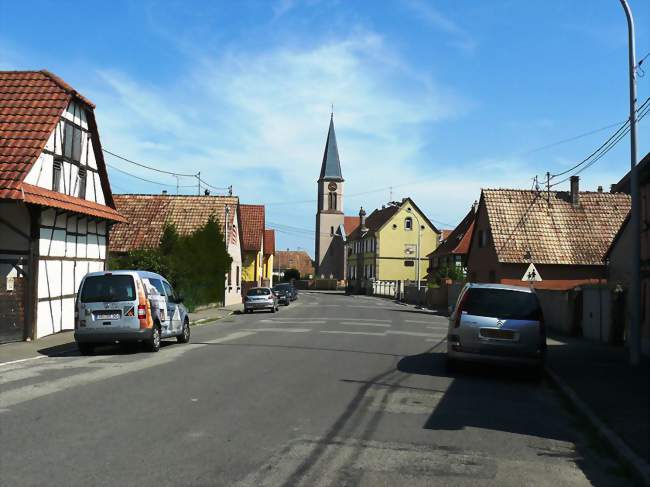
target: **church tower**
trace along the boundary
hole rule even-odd
[[[318,199],[316,221],[315,246],[316,264],[316,273],[317,277],[344,279],[345,260],[343,236],[341,230],[344,224],[343,201],[343,188],[344,180],[342,175],[334,127],[332,114],[318,182]]]

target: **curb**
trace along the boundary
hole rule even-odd
[[[205,318],[193,321],[190,322],[190,326],[196,326],[210,323],[221,320],[234,314],[234,311],[229,312],[229,313],[222,316],[209,318]]]
[[[619,457],[624,462],[632,469],[642,483],[641,485],[650,486],[650,465],[640,457],[614,432],[601,420],[597,416],[591,409],[566,382],[546,365],[545,370],[546,374],[561,392],[573,405],[591,424],[596,430],[600,437],[606,441]]]

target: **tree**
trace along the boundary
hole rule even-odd
[[[435,283],[440,284],[446,279],[450,279],[455,282],[461,281],[465,281],[465,274],[462,267],[458,266],[454,264],[448,264],[440,267],[436,270],[435,275]]]
[[[298,269],[294,268],[290,268],[285,271],[284,276],[284,280],[287,281],[296,280],[300,280],[300,273]]]

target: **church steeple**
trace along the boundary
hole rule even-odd
[[[321,168],[319,181],[325,180],[332,181],[343,181],[340,162],[333,121],[333,112],[330,121],[328,134]]]

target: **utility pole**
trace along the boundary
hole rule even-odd
[[[636,74],[634,22],[631,10],[626,0],[619,0],[626,14],[628,29],[628,49],[630,128],[630,163],[631,167],[630,174],[631,203],[630,228],[632,239],[631,259],[632,265],[632,277],[630,289],[631,323],[628,345],[630,354],[630,363],[637,366],[640,362],[640,292],[641,288],[640,255],[641,246],[640,237],[640,193],[637,162],[636,117]]]
[[[197,193],[200,197],[201,193],[201,172],[199,171],[197,175],[198,187],[198,191]]]

